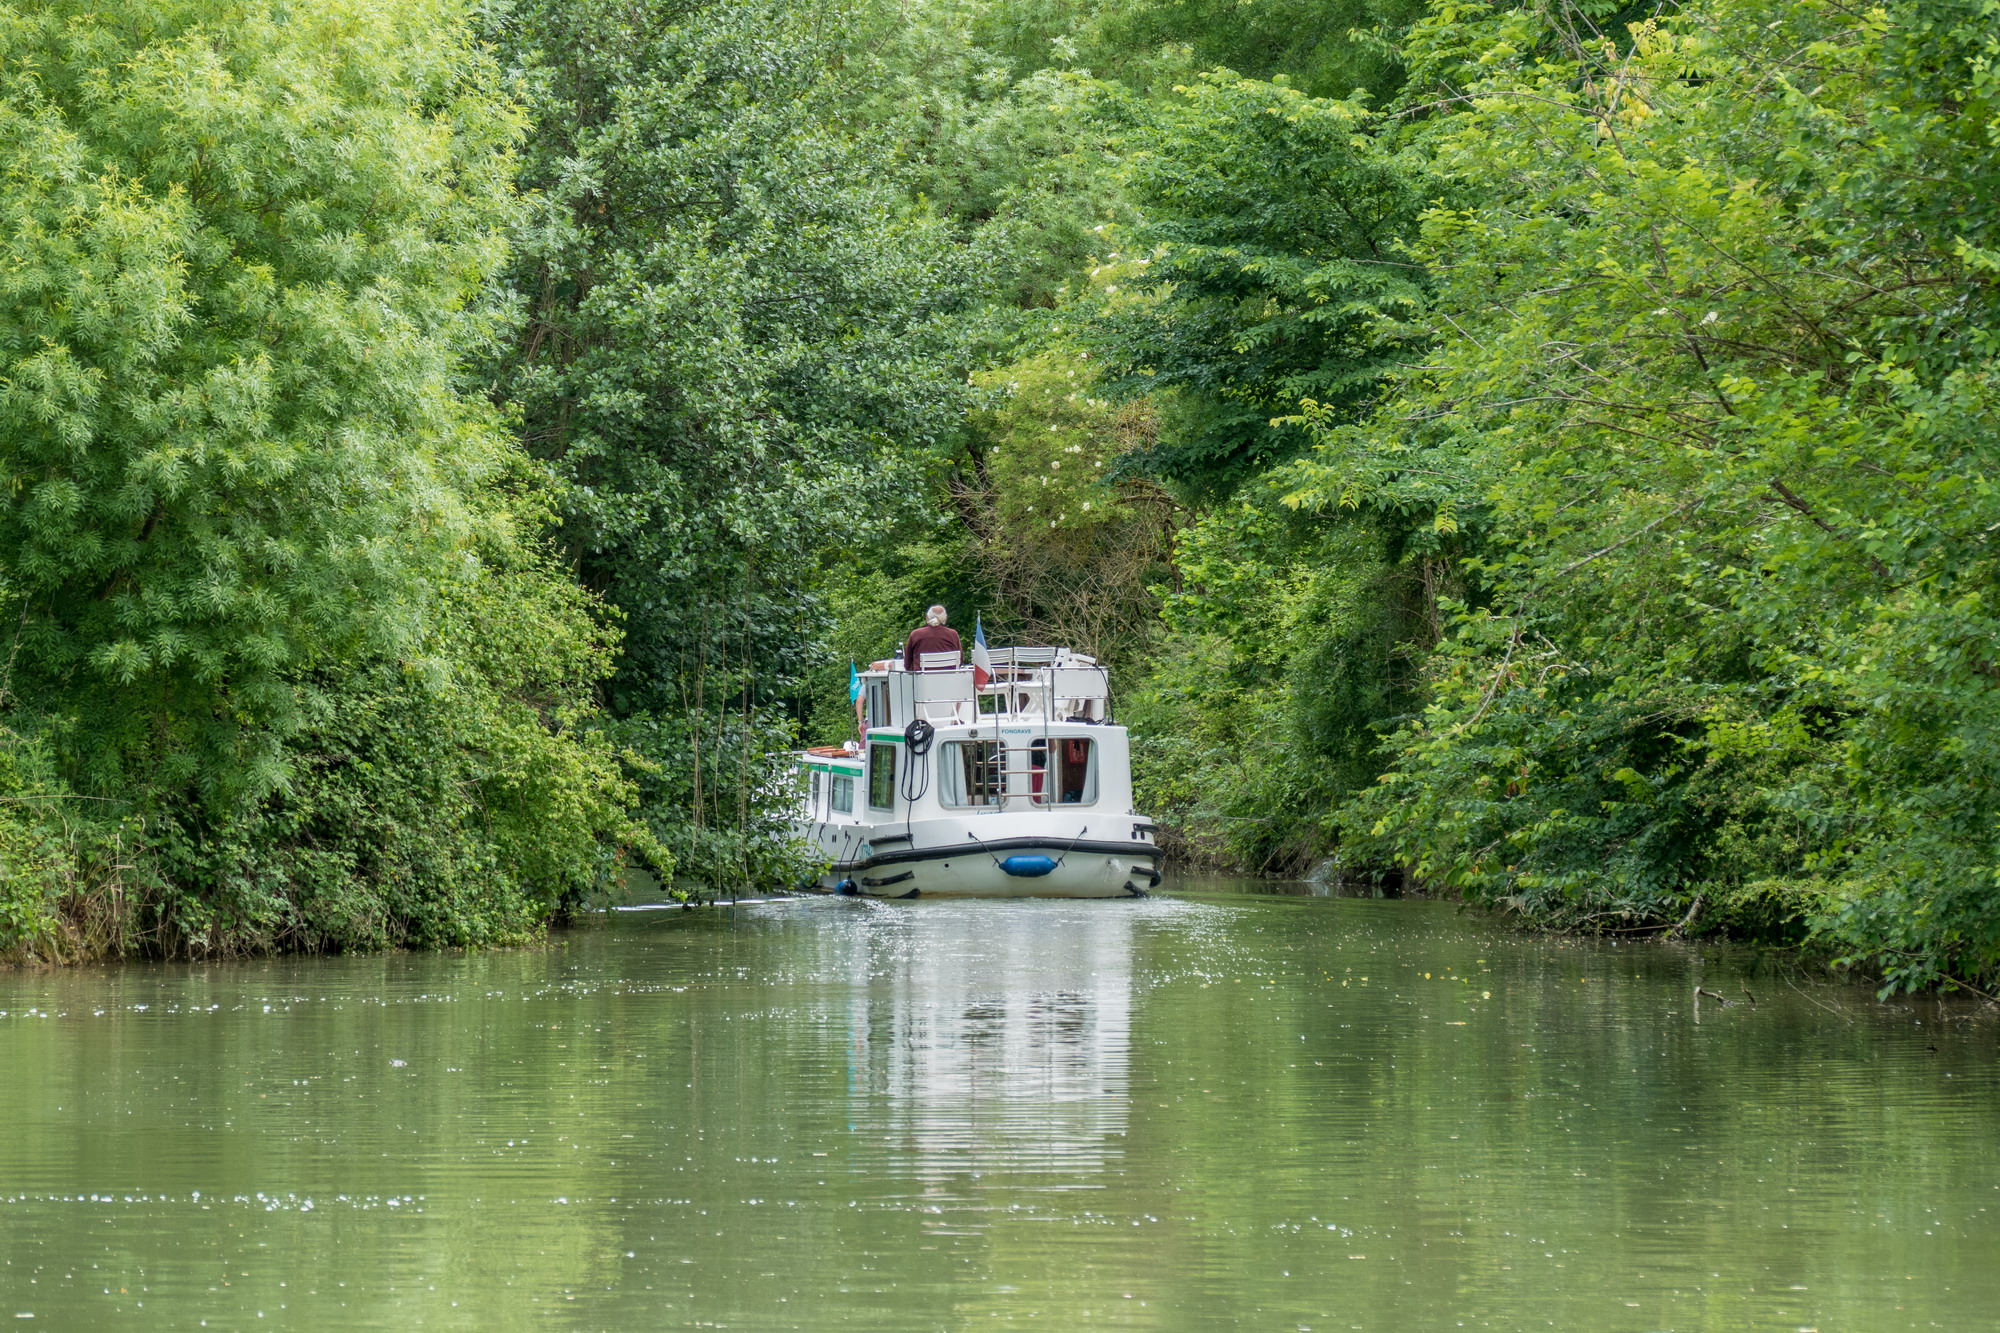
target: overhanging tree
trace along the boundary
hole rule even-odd
[[[608,645],[587,601],[553,574],[535,544],[538,483],[461,365],[500,313],[486,293],[518,211],[510,180],[521,123],[451,0],[334,0],[305,7],[255,0],[51,2],[0,7],[0,223],[9,259],[0,271],[0,730],[7,792],[0,842],[30,851],[38,872],[0,881],[0,946],[73,953],[470,942],[522,937],[599,874],[630,797],[615,759],[588,726]]]
[[[833,130],[829,64],[842,38],[839,9],[732,0],[650,0],[641,4],[536,0],[510,9],[495,32],[519,76],[537,125],[523,176],[538,198],[510,278],[525,318],[503,371],[504,392],[520,402],[526,445],[563,480],[562,537],[583,578],[622,611],[626,643],[611,696],[627,737],[663,764],[648,797],[657,824],[684,847],[690,873],[740,874],[775,844],[756,836],[773,804],[771,751],[788,738],[784,709],[823,629],[815,589],[821,569],[920,493],[925,454],[954,429],[963,389],[949,317],[966,304],[971,278],[947,231],[891,188],[884,161]]]

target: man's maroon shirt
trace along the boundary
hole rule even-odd
[[[926,625],[911,632],[908,638],[905,651],[905,663],[907,668],[914,670],[921,667],[921,654],[947,652],[958,653],[963,650],[959,634],[948,626],[934,626]]]

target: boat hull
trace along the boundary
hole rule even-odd
[[[1161,881],[1154,822],[1133,810],[1128,732],[1103,718],[1102,673],[1051,668],[1042,682],[1018,674],[1006,687],[1019,698],[984,700],[973,672],[880,672],[868,684],[872,722],[855,745],[820,747],[800,754],[800,799],[792,824],[795,836],[827,869],[800,888],[881,898],[1127,898],[1144,896]],[[1041,690],[1043,711],[1023,710],[1022,700]]]
[[[963,845],[886,852],[853,865],[834,867],[808,887],[827,892],[888,899],[923,898],[1143,898],[1159,881],[1157,850],[1148,845],[1078,844],[1049,839],[1013,838],[978,846]]]

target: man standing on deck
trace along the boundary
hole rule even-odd
[[[916,670],[921,668],[921,654],[948,652],[958,655],[963,650],[959,634],[947,625],[947,611],[942,605],[933,605],[927,609],[925,624],[911,632],[905,645],[904,660],[907,669]]]

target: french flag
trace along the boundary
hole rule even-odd
[[[991,679],[991,666],[989,650],[983,630],[983,619],[976,617],[975,633],[971,654],[976,688],[985,686]]]

